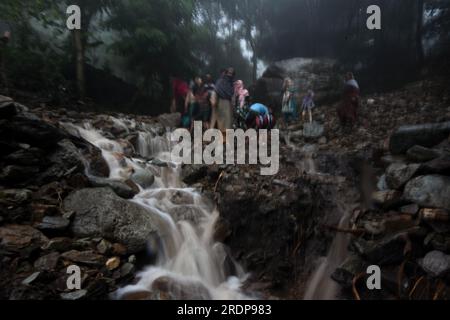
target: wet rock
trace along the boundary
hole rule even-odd
[[[108,259],[105,265],[108,270],[112,271],[116,269],[120,266],[121,260],[120,262],[120,258],[116,257],[114,257],[109,259]]]
[[[95,252],[91,250],[85,251],[81,251],[74,250],[63,253],[61,256],[64,259],[77,263],[93,266],[99,266],[103,265],[104,260],[103,256],[95,253]]]
[[[442,122],[444,123],[429,124],[409,126],[405,126],[398,129],[390,138],[390,151],[394,154],[402,154],[406,152],[411,148],[417,145],[425,147],[432,147],[438,144],[447,138],[450,133],[450,122]]]
[[[117,196],[113,191],[108,188],[100,188],[96,189],[85,189],[74,192],[64,200],[64,209],[76,212],[71,228],[75,235],[79,237],[102,237],[126,245],[130,253],[135,253],[145,249],[147,241],[151,236],[157,232],[157,224],[154,217],[145,209],[137,204],[125,200]]]
[[[65,134],[60,130],[53,126],[39,119],[24,117],[17,117],[13,120],[0,128],[0,136],[8,136],[15,141],[29,144],[32,146],[46,148],[50,148],[56,145],[60,141],[65,138]]]
[[[40,165],[43,157],[43,154],[40,149],[34,148],[30,148],[28,149],[22,149],[12,153],[5,157],[5,161],[9,164],[24,166],[36,166]]]
[[[202,213],[200,208],[192,206],[192,207],[179,206],[175,206],[171,208],[170,207],[169,213],[174,221],[178,222],[181,221],[188,221],[194,224],[198,224],[199,223],[201,218],[202,218]]]
[[[384,173],[379,179],[377,185],[378,192],[379,191],[385,191],[389,190],[389,188],[386,181],[386,176]]]
[[[66,293],[62,293],[60,296],[62,300],[81,300],[87,297],[88,291],[83,289],[84,290],[79,290],[72,292]]]
[[[105,160],[102,155],[101,150],[96,147],[92,145],[88,145],[87,150],[83,154],[87,161],[89,165],[88,172],[89,170],[90,175],[98,177],[103,177],[108,178],[110,174],[110,169],[107,162]]]
[[[407,156],[410,161],[417,162],[425,162],[433,160],[439,157],[441,153],[433,149],[431,149],[416,145],[408,150],[407,152]]]
[[[184,165],[182,171],[181,178],[183,182],[189,185],[191,185],[206,177],[208,173],[208,166],[204,165]]]
[[[419,211],[419,206],[416,204],[412,204],[410,205],[404,206],[400,208],[400,212],[403,214],[408,214],[412,216],[415,216]]]
[[[92,186],[95,187],[101,188],[102,187],[108,187],[110,188],[119,196],[126,199],[130,199],[134,197],[138,192],[137,192],[132,188],[126,184],[126,183],[119,180],[115,180],[107,178],[103,178],[99,177],[89,176],[88,178]]]
[[[58,238],[53,238],[48,241],[43,247],[42,245],[42,249],[46,251],[53,251],[64,252],[70,250],[70,249],[72,245],[72,239],[64,237],[56,237]]]
[[[135,183],[140,186],[144,189],[146,189],[150,188],[153,184],[155,180],[155,178],[153,174],[148,170],[142,169],[135,169],[134,172],[131,177],[131,180]]]
[[[54,271],[58,263],[60,257],[60,253],[54,252],[39,258],[34,264],[35,269],[39,270],[40,271]]]
[[[84,161],[79,151],[75,145],[69,140],[66,139],[59,142],[55,151],[48,157],[48,161],[50,164],[49,168],[42,173],[39,177],[39,184],[42,185],[62,178],[69,175],[84,171]]]
[[[63,231],[67,229],[70,224],[69,220],[59,216],[45,216],[42,221],[42,222],[37,225],[36,228],[43,231]]]
[[[135,267],[132,263],[126,262],[128,263],[123,264],[121,268],[120,269],[120,275],[123,279],[124,278],[131,276],[135,271]]]
[[[425,256],[420,262],[420,264],[423,270],[433,277],[440,277],[445,275],[450,272],[450,256],[443,253],[439,251],[432,251]]]
[[[419,169],[421,165],[415,164],[408,165],[404,164],[397,163],[389,166],[386,172],[386,181],[388,186],[392,189],[397,190],[401,188],[411,179],[415,176]]]
[[[154,159],[149,162],[149,163],[154,166],[161,167],[168,167],[168,163],[158,159]]]
[[[377,204],[386,208],[397,205],[401,202],[401,198],[402,196],[401,192],[396,191],[392,190],[388,190],[386,191],[382,191],[374,192],[372,195],[372,200]]]
[[[178,191],[179,190],[175,190],[170,196],[170,200],[173,204],[178,205],[185,205],[183,206],[189,205],[193,205],[194,203],[194,199],[191,193]]]
[[[0,190],[0,203],[3,203],[7,205],[18,205],[26,203],[30,201],[32,196],[32,191],[25,189],[7,189],[5,190]]]
[[[383,265],[387,265],[399,263],[403,262],[406,242],[406,237],[401,233],[399,234],[391,235],[377,241],[366,241],[362,239],[356,239],[353,243],[358,253],[360,254],[371,263],[382,266]]]
[[[13,100],[11,98],[3,96],[0,95],[0,118],[3,119],[8,119],[13,117],[17,114],[17,110]]]
[[[364,271],[365,262],[357,255],[351,254],[334,272],[331,276],[333,280],[334,280],[340,284],[345,288],[351,288],[353,280],[357,275]]]
[[[314,123],[307,123],[304,125],[303,132],[303,136],[306,138],[320,138],[324,133],[324,126],[316,122],[312,122]]]
[[[35,229],[30,226],[22,225],[8,225],[0,228],[0,238],[1,240],[0,245],[5,249],[9,251],[18,251],[26,247],[34,245],[39,247],[44,245],[49,241],[39,230]]]
[[[431,161],[425,163],[422,167],[421,172],[425,173],[426,174],[435,174],[450,175],[450,156],[448,155],[444,155]]]
[[[408,201],[416,203],[421,206],[426,207],[444,208],[450,210],[450,177],[448,177],[437,175],[420,176],[407,183],[404,193],[404,198]]]
[[[152,291],[158,291],[163,298],[162,300],[211,300],[212,298],[210,294],[208,289],[199,282],[185,283],[186,282],[181,283],[181,282],[166,276],[159,278],[153,282],[152,287]]]
[[[33,178],[38,172],[39,174],[39,169],[35,167],[25,167],[13,165],[10,165],[3,168],[0,173],[0,181],[7,185],[12,185],[24,182]]]
[[[96,248],[99,253],[103,255],[107,254],[111,251],[112,245],[110,242],[104,239],[102,239],[99,243]]]
[[[430,246],[435,250],[441,251],[446,253],[450,253],[450,235],[445,234],[441,233],[430,233],[424,241],[424,245],[427,246],[431,245]]]

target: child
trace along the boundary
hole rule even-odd
[[[257,130],[261,129],[265,129],[270,130],[274,128],[276,124],[275,119],[271,111],[271,109],[260,103],[256,103],[251,106],[246,118],[246,122],[247,128],[252,128]]]
[[[304,96],[302,107],[302,121],[305,122],[305,118],[307,111],[309,114],[309,120],[311,124],[313,122],[312,115],[312,110],[315,106],[314,99],[314,92],[311,90],[310,89],[305,97]]]
[[[235,121],[234,128],[237,129],[246,129],[246,125],[245,118],[247,114],[248,110],[249,93],[247,89],[245,89],[244,84],[242,80],[235,81],[234,87],[235,93],[233,98],[234,116]]]
[[[288,79],[285,80],[283,97],[282,104],[282,111],[286,125],[288,125],[291,121],[291,120],[295,118],[296,106],[296,101],[294,84],[292,80],[288,78]]]

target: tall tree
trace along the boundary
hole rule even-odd
[[[86,53],[89,46],[89,38],[94,18],[101,14],[106,13],[110,10],[112,5],[117,2],[113,0],[98,0],[94,1],[90,0],[70,0],[68,4],[79,5],[81,12],[81,30],[76,29],[71,31],[73,40],[77,86],[79,97],[82,101],[86,96],[86,80],[85,75]]]

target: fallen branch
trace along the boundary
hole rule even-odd
[[[411,298],[418,286],[423,279],[425,279],[425,277],[423,276],[419,278],[416,282],[409,294],[409,298],[411,301]]]
[[[353,278],[352,283],[352,289],[354,296],[356,300],[361,301],[361,298],[356,287],[358,281],[367,275],[365,274],[367,273],[361,273],[359,274]]]
[[[224,176],[225,172],[226,171],[222,171],[219,176],[215,184],[214,191],[215,194],[217,191],[218,185],[223,176]]]
[[[442,291],[445,289],[445,284],[441,281],[439,281],[436,291],[433,297],[434,302],[436,300],[437,300]]]

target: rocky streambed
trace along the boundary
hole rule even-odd
[[[282,129],[281,159],[280,171],[276,176],[264,177],[256,166],[179,166],[158,155],[168,148],[167,134],[178,120],[176,115],[164,115],[157,118],[116,114],[79,113],[62,109],[28,108],[5,97],[0,97],[0,186],[0,299],[199,299],[223,298],[350,299],[443,299],[448,297],[449,245],[449,127],[444,118],[439,124],[401,128],[394,121],[389,129],[375,130],[386,124],[378,120],[386,115],[377,107],[364,109],[369,113],[379,112],[369,125],[363,125],[355,136],[338,131],[333,111],[328,111],[313,125],[305,126],[298,124]],[[382,290],[369,291],[365,285],[367,266],[376,264],[382,268]],[[80,266],[83,275],[81,290],[67,289],[67,268],[70,264]],[[197,276],[189,280],[180,276],[187,270]],[[198,265],[198,261],[206,261],[207,269],[186,267]],[[190,254],[193,248],[200,248],[198,255]],[[177,227],[172,229],[171,220]]]

